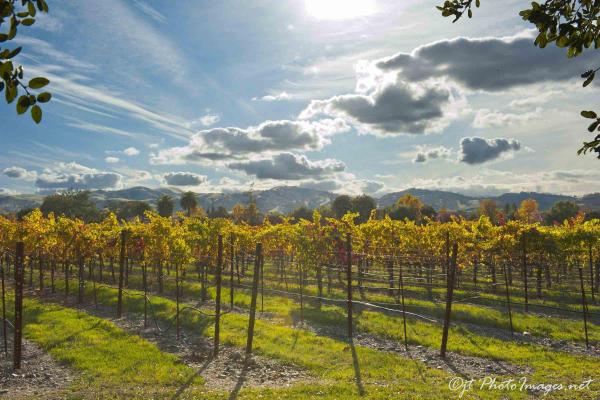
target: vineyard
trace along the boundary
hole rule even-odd
[[[531,398],[600,399],[600,385],[597,373],[600,363],[600,220],[573,219],[555,227],[512,221],[495,226],[485,216],[473,222],[458,218],[445,223],[430,221],[421,223],[372,218],[364,224],[355,224],[356,214],[348,214],[341,220],[321,217],[316,211],[311,220],[252,226],[221,219],[176,217],[166,219],[148,211],[143,221],[120,222],[112,214],[99,224],[42,214],[38,209],[17,222],[0,217],[0,251],[2,286],[4,368],[16,370],[15,379],[1,385],[12,397],[235,398]],[[32,367],[21,363],[28,346],[40,349],[71,374],[66,384],[48,387],[37,393],[22,389],[18,371]]]

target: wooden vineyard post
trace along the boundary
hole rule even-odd
[[[256,308],[258,287],[258,283],[260,271],[260,260],[262,252],[262,244],[257,242],[256,248],[254,264],[254,268],[252,288],[252,293],[250,309],[249,322],[247,341],[246,350],[246,360],[251,355],[252,351],[252,347],[254,331]]]
[[[393,269],[394,265],[393,258],[391,255],[388,260],[387,267],[388,271],[389,289],[389,294],[390,296],[394,296],[394,274]]]
[[[122,317],[122,306],[123,290],[124,276],[125,258],[125,254],[127,235],[126,231],[122,229],[121,234],[120,259],[119,260],[119,279],[118,294],[117,313],[117,317],[120,318]]]
[[[65,285],[64,293],[65,299],[65,305],[68,301],[69,291],[70,271],[69,265],[68,262],[63,262],[64,275]]]
[[[215,358],[219,352],[220,324],[221,310],[221,287],[222,277],[223,251],[223,241],[222,235],[218,235],[218,253],[217,266],[215,274],[216,285],[215,308],[215,316],[214,339],[214,354]]]
[[[352,248],[351,237],[350,233],[347,233],[346,238],[346,263],[347,285],[347,311],[348,331],[348,335],[349,339],[353,339],[353,316],[352,293]]]
[[[526,243],[524,235],[522,238],[522,262],[523,276],[524,292],[525,308],[525,312],[529,312],[528,285],[527,262]]]
[[[300,266],[299,269],[298,273],[299,277],[300,295],[300,319],[302,325],[304,322],[304,273],[303,266]]]
[[[446,303],[446,307],[442,340],[440,356],[445,359],[447,345],[450,322],[452,303],[453,294],[454,286],[454,280],[456,273],[457,265],[457,259],[458,245],[455,241],[452,251],[452,256],[451,262],[449,266],[450,268],[448,276],[447,289]]]
[[[590,290],[592,301],[595,302],[595,292],[594,273],[593,258],[592,245],[591,240],[588,245],[589,270],[590,272]],[[596,282],[596,285],[598,285],[598,282]]]
[[[84,291],[85,284],[84,275],[84,260],[82,255],[80,254],[78,257],[78,304],[82,304],[83,303]]]
[[[260,284],[261,304],[261,313],[265,312],[264,311],[264,258],[262,253],[261,252],[260,261],[260,277],[261,281]]]
[[[7,333],[6,310],[5,284],[5,264],[0,265],[0,266],[2,298],[2,324],[3,338],[4,352],[6,357],[8,354]],[[8,264],[8,257],[6,261],[6,264]]]
[[[403,275],[402,266],[402,262],[398,262],[399,278],[399,285],[401,301],[403,320],[404,336],[405,348],[408,353],[407,325],[406,327],[406,313],[404,296]]]
[[[582,310],[584,322],[584,327],[586,347],[589,348],[588,328],[587,323],[587,311],[588,309],[586,300],[584,284],[583,277],[583,271],[582,267],[579,267],[579,273],[581,290],[582,302]]]
[[[15,304],[14,325],[14,341],[13,364],[14,369],[17,370],[21,368],[22,342],[22,319],[23,297],[24,271],[24,243],[19,241],[16,245],[16,251],[14,272],[15,288],[14,300]]]
[[[147,325],[147,307],[148,303],[147,290],[147,266],[145,261],[143,257],[142,258],[141,262],[142,272],[143,287],[144,295],[144,326],[146,329]]]
[[[38,269],[39,275],[39,286],[40,292],[42,292],[44,288],[44,276],[43,265],[44,267],[43,261],[41,256],[38,261],[38,265],[39,271]]]
[[[230,237],[230,308],[233,309],[234,303],[234,238],[233,233]]]
[[[443,265],[443,273],[445,273],[447,277],[449,273],[450,259],[450,237],[449,232],[446,232],[445,241],[445,262]]]
[[[510,328],[511,332],[511,336],[514,336],[514,331],[512,319],[511,303],[509,289],[509,282],[507,272],[506,263],[504,263],[504,268],[505,286],[506,298],[509,317]]]
[[[180,291],[179,270],[179,266],[176,262],[175,266],[176,282],[176,337],[178,341],[180,337]]]
[[[54,294],[55,292],[55,275],[56,263],[54,259],[53,259],[51,263],[51,293]]]

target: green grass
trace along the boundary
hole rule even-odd
[[[78,373],[78,377],[68,391],[68,396],[72,398],[134,398],[161,398],[175,394],[178,388],[187,383],[199,388],[202,384],[202,379],[196,376],[193,370],[182,364],[175,356],[161,352],[156,346],[136,336],[125,332],[110,322],[78,311],[53,304],[45,304],[33,299],[26,299],[25,304],[25,317],[24,336],[39,345],[60,363],[69,367]]]
[[[347,342],[317,335],[307,331],[289,327],[291,320],[297,318],[298,306],[293,300],[280,296],[266,295],[264,310],[274,314],[274,319],[257,321],[255,343],[256,352],[306,369],[319,380],[309,384],[300,384],[288,389],[242,389],[238,397],[243,399],[268,398],[302,399],[307,398],[409,398],[438,399],[456,396],[447,387],[451,374],[429,368],[419,361],[358,346],[351,348]],[[580,383],[600,368],[600,359],[549,351],[535,345],[522,345],[482,336],[461,327],[451,329],[449,349],[464,354],[506,361],[514,364],[532,367],[533,371],[528,377],[530,381],[541,383]],[[126,375],[136,373],[135,368],[111,370],[99,364],[105,372],[93,372],[97,364],[88,360],[97,357],[84,351],[73,351],[66,345],[64,352],[65,361],[71,355],[70,365],[84,371],[94,385],[118,396],[120,385],[113,377],[127,381]],[[370,311],[357,312],[356,324],[359,329],[396,340],[402,340],[401,318]],[[243,348],[246,338],[247,316],[229,313],[222,319],[222,342]],[[439,348],[441,326],[409,319],[409,336],[411,343]],[[345,326],[345,313],[342,307],[324,306],[320,309],[308,304],[305,310],[305,319],[321,324]],[[184,312],[181,317],[182,326],[200,335],[212,336],[212,319],[193,312]],[[154,295],[152,299],[158,320],[165,325],[175,313],[175,301]],[[592,392],[565,392],[555,393],[545,398],[578,399],[596,399],[600,393],[598,384],[594,383]],[[99,304],[116,306],[116,289],[104,287],[97,290]],[[183,398],[226,398],[228,394],[208,393],[199,386],[185,391]],[[143,310],[143,299],[138,296],[125,296],[125,312],[140,314]],[[506,393],[483,390],[468,393],[465,398],[502,398]],[[145,383],[139,385],[140,392],[131,392],[128,397],[143,396],[141,390],[153,391],[160,381],[147,383],[143,375],[132,379],[142,379]],[[86,341],[89,352],[110,353],[112,346],[98,347],[101,342]],[[246,307],[250,296],[244,291],[236,291],[236,305]],[[199,284],[186,282],[186,294],[198,298]],[[43,332],[51,321],[65,318],[45,318],[40,324],[39,332]],[[361,396],[356,380],[358,366],[365,395]],[[58,339],[68,336],[57,325],[54,336]],[[510,392],[510,398],[525,398],[526,393]],[[472,306],[475,312],[485,314],[489,309]],[[87,286],[86,297],[91,300],[91,285]],[[32,340],[44,342],[43,334]],[[224,290],[223,299],[228,300],[228,291]],[[167,386],[163,393],[173,389]],[[166,356],[159,353],[159,358]]]
[[[346,390],[355,386],[354,358],[346,342],[316,335],[310,332],[291,328],[282,321],[271,321],[259,320],[256,327],[255,350],[261,354],[303,367],[328,382],[323,392],[334,382]],[[460,327],[451,329],[449,349],[464,354],[506,361],[514,364],[532,367],[534,372],[528,378],[534,382],[552,382],[571,383],[580,382],[590,377],[591,371],[596,371],[600,366],[600,359],[549,351],[534,345],[523,345],[477,335]],[[448,394],[446,387],[449,375],[429,368],[419,362],[357,346],[356,359],[360,365],[362,381],[367,391],[380,387],[383,382],[387,395],[408,386],[416,398],[445,398]],[[382,336],[401,340],[400,319],[374,312],[362,312],[357,320],[358,327]],[[229,314],[223,318],[222,338],[225,343],[241,347],[245,345],[247,319],[245,315]],[[409,324],[409,334],[412,343],[438,348],[441,331],[439,326],[412,320]],[[340,308],[327,306],[319,310],[310,307],[306,309],[306,316],[320,323],[328,324],[332,323],[344,325],[345,317]],[[182,325],[201,334],[212,336],[212,320],[191,312],[184,312],[182,316]],[[164,323],[173,315],[175,308],[173,300],[155,296],[151,299],[157,310],[157,318]],[[593,386],[595,392],[577,393],[555,393],[549,398],[596,398],[599,389],[596,382]],[[101,304],[116,305],[116,289],[102,288],[98,293]],[[140,313],[143,309],[143,300],[138,297],[126,298],[126,312]],[[479,398],[495,398],[495,393],[485,391],[476,393]],[[291,397],[296,389],[281,392]],[[279,301],[277,306],[282,310],[287,306]],[[315,390],[314,384],[305,389]],[[288,306],[298,308],[290,301]],[[513,392],[510,398],[519,398]],[[288,309],[288,316],[294,311]]]

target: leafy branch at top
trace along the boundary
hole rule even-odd
[[[30,26],[34,24],[37,12],[48,12],[48,6],[45,0],[0,0],[0,93],[4,90],[5,100],[9,105],[16,100],[16,111],[20,115],[30,110],[32,119],[39,124],[42,119],[42,110],[39,104],[49,102],[52,96],[49,92],[34,93],[46,86],[49,82],[47,78],[37,77],[25,82],[23,66],[14,66],[12,59],[21,52],[22,47],[17,47],[13,49],[3,48],[3,43],[13,40],[17,34],[19,26]],[[1,27],[8,25],[8,30],[4,33]],[[22,89],[22,95],[18,95]]]
[[[567,57],[572,58],[578,56],[586,49],[592,48],[600,50],[600,0],[547,0],[541,3],[532,2],[530,8],[523,10],[519,14],[523,19],[535,25],[538,31],[534,44],[542,49],[550,43],[554,43],[558,47],[567,49]],[[454,23],[466,13],[471,19],[473,2],[479,8],[480,0],[454,0],[445,1],[443,5],[437,7],[444,17],[454,16]],[[578,154],[584,154],[590,151],[597,152],[600,159],[600,134],[593,141],[584,143]],[[580,76],[584,79],[583,88],[591,84],[600,68],[587,71]],[[589,132],[600,131],[600,122],[596,121],[588,127]],[[592,111],[582,111],[581,115],[587,118],[597,119]]]

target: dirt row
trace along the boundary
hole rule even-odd
[[[8,357],[4,354],[3,347],[0,357],[0,397],[15,399],[30,399],[34,398],[47,399],[61,399],[66,398],[66,390],[77,376],[74,372],[65,367],[58,364],[43,350],[35,343],[27,340],[23,340],[22,353],[22,366],[20,370],[13,370],[12,349],[13,345],[12,336],[9,341],[9,350]]]

